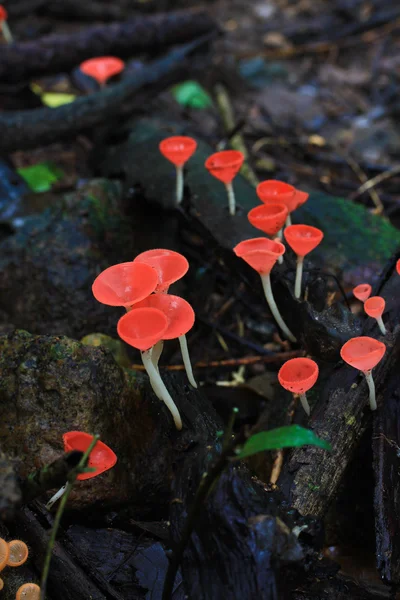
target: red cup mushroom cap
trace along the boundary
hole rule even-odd
[[[295,188],[295,193],[296,209],[303,205],[308,200],[309,196],[309,194],[300,190],[296,189]]]
[[[400,275],[400,259],[399,259],[396,264],[396,269],[398,274]]]
[[[168,294],[161,293],[150,296],[139,303],[138,307],[151,307],[162,311],[166,316],[168,320],[168,328],[164,333],[162,339],[164,340],[177,338],[187,333],[193,326],[195,319],[195,314],[193,309],[187,301],[180,297]]]
[[[180,167],[184,165],[194,153],[197,147],[197,142],[193,138],[185,136],[172,136],[161,141],[159,145],[159,149],[163,156],[177,167]]]
[[[93,78],[100,84],[104,84],[109,78],[122,72],[125,68],[125,64],[120,58],[109,56],[97,57],[89,59],[81,63],[79,69],[85,74]]]
[[[284,203],[290,214],[297,206],[297,202],[295,198],[296,191],[294,187],[284,182],[276,180],[267,180],[260,183],[256,188],[256,192],[261,202],[266,204],[270,202],[279,203]]]
[[[40,600],[40,588],[37,584],[31,583],[26,583],[21,586],[17,591],[16,596],[16,600]]]
[[[142,351],[147,350],[153,346],[159,341],[163,339],[163,335],[167,331],[168,325],[168,320],[165,314],[161,310],[148,307],[134,309],[122,316],[118,322],[117,329],[118,334],[125,342]]]
[[[227,150],[215,153],[208,157],[205,163],[206,169],[216,178],[226,184],[231,183],[239,171],[243,164],[244,160],[244,155],[240,151],[234,150]]]
[[[10,549],[9,548],[9,544],[2,538],[0,538],[0,572],[4,569],[7,564],[9,556]]]
[[[386,347],[384,343],[370,337],[364,336],[356,337],[351,339],[342,346],[340,353],[343,360],[351,366],[362,371],[369,371],[379,363],[386,351]]]
[[[275,264],[278,258],[284,254],[285,248],[283,244],[277,241],[270,240],[266,238],[253,238],[239,243],[233,250],[237,256],[244,260],[261,275],[268,275]]]
[[[158,283],[155,292],[164,292],[168,290],[169,286],[183,277],[187,272],[189,268],[189,264],[186,258],[181,254],[172,250],[162,249],[151,249],[140,254],[134,259],[134,263],[144,263],[153,267],[156,271],[158,275]]]
[[[293,392],[291,393],[303,394],[313,387],[317,380],[319,372],[318,366],[316,362],[308,358],[295,358],[285,362],[278,372],[278,379],[281,385],[287,390]]]
[[[363,302],[369,298],[371,294],[372,290],[372,286],[367,283],[363,283],[365,284],[360,284],[353,289],[353,295],[359,300]]]
[[[110,447],[100,440],[99,439],[96,443],[89,456],[88,467],[96,469],[95,472],[78,474],[77,480],[85,480],[93,478],[110,469],[117,463],[117,456]],[[87,433],[79,431],[71,431],[63,434],[64,450],[67,452],[74,450],[85,452],[93,441],[93,436]]]
[[[364,308],[367,315],[374,318],[378,318],[382,316],[385,308],[385,301],[383,297],[378,296],[374,296],[367,299],[364,304]]]
[[[2,5],[0,5],[0,22],[6,21],[8,18],[8,13],[4,6]]]
[[[156,290],[158,283],[158,275],[157,270],[150,265],[139,262],[127,262],[114,265],[104,270],[95,280],[92,287],[93,294],[98,301],[104,304],[112,306],[121,306],[128,307],[141,300]]]
[[[288,215],[288,209],[284,204],[278,203],[269,203],[258,206],[250,210],[248,214],[248,220],[253,226],[265,232],[267,235],[274,236],[282,229]]]
[[[318,228],[306,225],[292,225],[285,228],[284,235],[287,242],[297,255],[303,257],[316,248],[322,240],[324,236],[323,232]]]

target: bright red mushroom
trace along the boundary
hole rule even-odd
[[[98,301],[109,306],[123,306],[127,308],[138,302],[156,290],[159,280],[159,276],[157,270],[150,265],[143,262],[127,262],[111,266],[103,271],[95,280],[92,287],[93,294]]]
[[[340,354],[344,361],[351,366],[363,372],[365,376],[369,389],[369,400],[371,410],[376,410],[377,406],[376,401],[375,386],[372,374],[372,369],[378,364],[385,354],[386,348],[385,344],[373,338],[365,336],[357,337],[351,339],[342,346]]]
[[[296,197],[296,189],[291,185],[281,181],[275,180],[266,180],[257,185],[256,192],[259,198],[264,204],[275,203],[282,203],[288,208],[288,214],[286,220],[286,224],[288,227],[291,223],[290,213],[296,209],[298,205],[298,201]],[[281,233],[279,237],[282,237]]]
[[[398,274],[400,275],[400,259],[399,259],[396,264],[396,269]]]
[[[99,83],[100,87],[104,87],[108,79],[121,73],[125,67],[125,62],[116,57],[108,56],[98,57],[89,59],[81,63],[79,68],[84,74],[89,76],[96,80]]]
[[[230,215],[234,216],[236,212],[236,205],[235,196],[232,184],[233,180],[240,170],[244,161],[244,155],[240,151],[234,150],[226,150],[212,154],[206,161],[205,164],[206,169],[216,178],[225,184],[228,196],[229,208]]]
[[[9,44],[13,42],[13,37],[10,29],[7,22],[8,16],[7,10],[5,9],[3,5],[0,5],[0,28],[2,32],[4,38],[7,43]]]
[[[363,283],[365,284],[360,284],[353,289],[353,294],[356,298],[362,302],[364,302],[370,297],[372,290],[372,286],[367,283]]]
[[[284,254],[285,248],[283,244],[278,241],[273,241],[266,238],[253,238],[239,243],[233,250],[237,256],[241,258],[260,274],[262,283],[266,299],[272,313],[277,323],[286,337],[292,342],[296,342],[296,339],[283,320],[273,296],[270,277],[270,273],[278,258]]]
[[[274,238],[282,228],[288,215],[288,210],[285,204],[281,203],[274,203],[270,203],[261,205],[250,210],[248,214],[248,220],[254,227],[261,230],[271,237]]]
[[[185,164],[195,152],[197,147],[197,142],[193,138],[185,136],[172,136],[160,142],[159,149],[165,158],[175,165],[176,169],[176,201],[177,205],[181,204],[183,198],[184,184],[184,173],[183,169]]]
[[[170,323],[165,313],[157,308],[147,306],[136,308],[125,314],[119,321],[117,328],[118,334],[125,342],[140,350],[143,364],[149,377],[152,388],[155,393],[160,400],[164,401],[172,415],[175,425],[178,430],[182,429],[182,423],[179,412],[163,381],[152,359],[152,355],[153,347],[162,339],[168,328]]]
[[[295,286],[294,295],[299,299],[301,295],[301,289],[303,265],[305,256],[319,245],[323,238],[324,234],[320,229],[306,225],[291,225],[285,229],[284,234],[286,241],[292,249],[297,255],[297,264]]]
[[[296,209],[306,203],[309,197],[309,194],[295,188]]]
[[[382,318],[383,313],[385,309],[385,301],[383,297],[378,296],[374,296],[367,299],[364,304],[364,309],[367,315],[373,318],[375,318],[383,335],[386,335],[387,332],[384,324]]]
[[[285,362],[278,373],[278,379],[283,388],[291,392],[299,395],[302,406],[308,416],[310,414],[310,409],[306,395],[306,392],[313,387],[317,380],[319,372],[318,366],[316,362],[308,358],[295,358]]]
[[[133,262],[135,263],[144,263],[151,266],[157,271],[158,277],[158,283],[154,292],[168,292],[169,286],[183,277],[189,269],[189,264],[186,258],[181,253],[166,249],[152,249],[137,255]]]
[[[94,478],[112,468],[117,463],[117,456],[110,447],[99,439],[90,453],[87,466],[95,470],[87,473],[82,473],[77,476],[77,480],[81,481]],[[79,451],[84,453],[89,447],[93,440],[93,436],[87,433],[79,431],[70,431],[63,435],[64,452],[69,452],[74,450]],[[48,502],[45,508],[50,509],[54,504],[65,492],[70,484],[66,483]]]

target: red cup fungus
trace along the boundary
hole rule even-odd
[[[236,201],[232,183],[242,166],[244,161],[244,155],[240,151],[234,150],[226,150],[212,154],[205,162],[205,166],[212,176],[224,183],[227,191],[230,215],[235,215],[236,211]]]
[[[372,287],[371,285],[367,283],[362,283],[364,284],[360,284],[353,289],[353,294],[356,298],[362,302],[365,302],[370,296],[372,291]]]
[[[135,263],[144,263],[151,266],[157,271],[158,277],[158,281],[155,292],[168,292],[169,286],[183,277],[189,269],[189,264],[186,258],[181,253],[166,249],[153,249],[144,252],[136,256],[133,262]]]
[[[375,386],[372,374],[372,370],[380,361],[383,357],[386,351],[386,347],[384,343],[367,336],[356,337],[351,339],[342,346],[340,354],[344,361],[351,366],[363,372],[365,376],[369,389],[369,400],[371,410],[376,410],[377,406],[376,401]]]
[[[143,299],[156,290],[159,278],[157,270],[151,266],[142,262],[127,262],[111,266],[103,271],[95,280],[92,287],[93,294],[98,301],[109,306],[122,306],[128,308]]]
[[[0,27],[3,37],[7,44],[9,44],[13,42],[13,37],[7,21],[8,17],[8,15],[7,11],[3,5],[0,5]]]
[[[375,318],[383,335],[386,335],[387,332],[384,324],[382,318],[383,313],[385,309],[385,301],[383,297],[378,296],[374,296],[367,299],[364,304],[364,309],[367,315],[373,318]]]
[[[309,198],[309,194],[300,190],[296,189],[295,190],[296,209],[305,204]]]
[[[278,258],[284,254],[285,248],[282,243],[264,238],[254,238],[238,243],[233,250],[237,256],[241,258],[260,274],[262,283],[266,299],[272,313],[278,325],[286,337],[292,342],[296,342],[296,339],[283,320],[275,301],[272,290],[270,277],[270,273]]]
[[[40,588],[37,584],[31,583],[26,583],[21,586],[17,591],[16,600],[40,600],[40,592],[41,592]]]
[[[323,239],[323,233],[320,229],[306,225],[291,225],[285,229],[284,234],[286,241],[292,249],[297,255],[297,262],[295,286],[294,295],[299,299],[301,295],[301,288],[304,257],[306,255],[317,247]]]
[[[183,198],[184,184],[184,174],[183,169],[185,164],[195,152],[197,147],[197,142],[193,138],[185,136],[172,136],[160,142],[159,149],[165,158],[175,165],[176,169],[176,201],[177,205],[181,204]]]
[[[103,57],[97,57],[89,59],[81,63],[79,68],[84,74],[89,76],[96,80],[101,87],[104,87],[108,79],[119,74],[124,70],[125,66],[124,62],[119,58],[111,56],[105,56]]]
[[[400,258],[396,263],[396,269],[398,274],[400,275]]]
[[[278,373],[278,379],[283,388],[291,392],[299,395],[302,406],[308,416],[310,414],[310,409],[306,395],[306,392],[312,388],[317,381],[319,370],[317,363],[309,358],[295,358],[285,362]]]
[[[287,226],[291,224],[290,213],[294,211],[297,207],[296,190],[293,186],[284,182],[276,180],[266,180],[257,185],[256,192],[261,202],[265,204],[274,203],[282,203],[288,208],[288,214],[286,220],[286,224]]]
[[[282,229],[288,215],[288,208],[282,203],[274,203],[270,203],[261,205],[250,210],[248,214],[248,220],[254,227],[262,231],[272,238],[276,236]]]

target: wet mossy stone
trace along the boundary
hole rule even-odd
[[[98,180],[89,183],[75,193],[68,195],[43,213],[26,217],[23,224],[14,235],[10,236],[0,244],[0,303],[3,319],[33,333],[63,335],[79,339],[87,334],[100,331],[106,334],[115,335],[116,324],[122,313],[119,309],[102,305],[94,299],[91,289],[95,277],[105,268],[115,263],[131,260],[135,253],[135,236],[129,219],[125,218],[120,208],[121,186],[116,182]]]

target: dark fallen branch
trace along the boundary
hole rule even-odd
[[[86,59],[94,56],[113,55],[128,57],[141,52],[155,53],[174,44],[183,44],[195,38],[216,30],[216,23],[204,12],[182,11],[152,16],[141,16],[127,22],[94,26],[69,34],[47,36],[34,41],[15,43],[1,48],[0,81],[19,82],[44,73],[57,73],[70,70]]]
[[[171,51],[164,57],[151,63],[120,83],[86,97],[80,97],[72,103],[55,109],[49,108],[44,108],[27,111],[4,113],[0,114],[0,152],[8,152],[52,143],[66,136],[73,136],[84,129],[91,128],[112,118],[121,116],[132,110],[132,104],[139,92],[150,86],[156,90],[171,84],[187,67],[185,60],[192,53],[209,42],[211,36],[207,35],[192,42]]]
[[[80,0],[48,0],[44,11],[50,15],[62,18],[64,21],[70,19],[75,19],[93,21],[112,21],[123,20],[126,15],[126,11],[122,7],[115,3],[104,3],[93,0],[88,0],[84,2]]]

